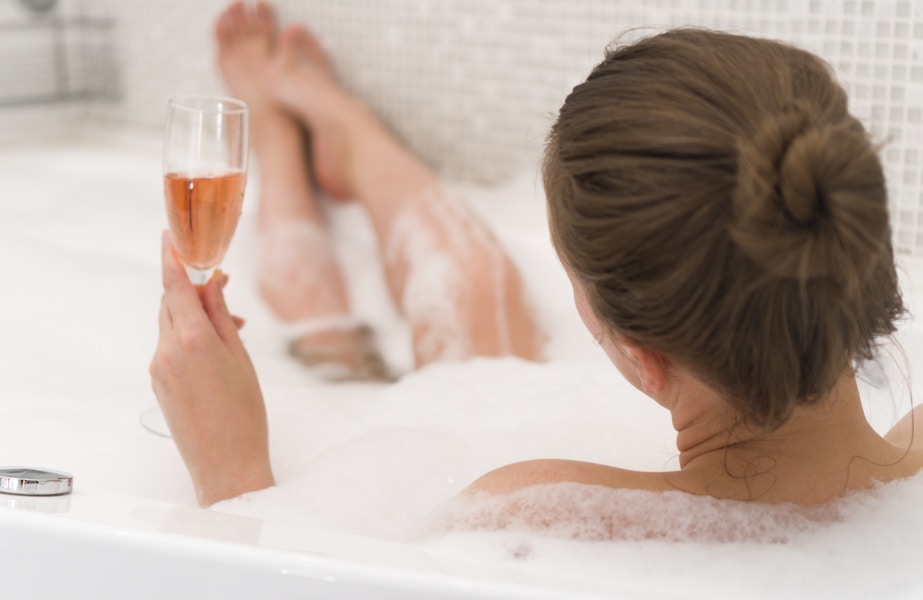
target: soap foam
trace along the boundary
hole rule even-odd
[[[433,530],[495,530],[531,532],[554,538],[595,541],[612,540],[662,540],[667,541],[785,543],[793,536],[823,525],[842,520],[841,508],[837,502],[818,508],[806,508],[790,504],[770,505],[696,496],[680,491],[659,492],[610,488],[602,486],[566,482],[532,486],[504,495],[482,493],[459,497],[447,503],[433,517]]]

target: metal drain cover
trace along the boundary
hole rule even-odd
[[[0,493],[33,496],[48,496],[66,494],[72,492],[73,476],[67,473],[23,467],[0,467]]]

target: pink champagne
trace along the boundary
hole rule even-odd
[[[179,255],[185,264],[196,269],[205,270],[218,266],[224,257],[236,228],[240,215],[246,179],[244,172],[233,172],[224,174],[193,177],[172,173],[163,176],[168,218],[173,242]]]

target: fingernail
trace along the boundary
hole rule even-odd
[[[227,284],[229,280],[229,276],[219,269],[215,269],[211,278],[216,281],[216,285],[217,285],[219,289],[223,290]]]

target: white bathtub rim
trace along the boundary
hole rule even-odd
[[[430,554],[425,548],[327,531],[304,532],[318,538],[317,547],[325,550],[283,549],[261,542],[247,543],[234,538],[230,524],[257,520],[246,517],[105,492],[77,493],[68,512],[55,513],[0,507],[0,554],[0,568],[9,573],[32,569],[42,558],[30,552],[7,552],[17,546],[16,539],[52,538],[60,542],[70,540],[89,552],[71,557],[73,572],[83,574],[80,582],[71,582],[71,589],[99,592],[100,577],[112,577],[107,565],[91,562],[98,552],[123,558],[130,555],[164,557],[165,565],[149,564],[151,581],[163,582],[170,577],[168,563],[176,560],[205,567],[214,566],[253,583],[256,590],[275,585],[310,590],[336,583],[351,589],[391,592],[402,598],[499,598],[511,600],[576,598],[588,600],[602,598],[650,599],[689,598],[688,593],[668,593],[646,589],[614,589],[611,581],[599,586],[549,574],[546,579],[524,581],[521,573],[509,568]],[[122,507],[124,515],[149,510],[179,510],[193,516],[185,530],[159,531],[120,515],[112,506]],[[367,559],[349,555],[353,549],[368,552],[370,543],[375,554]],[[223,523],[218,527],[195,527],[215,519]],[[390,547],[384,563],[380,552],[382,547]]]

